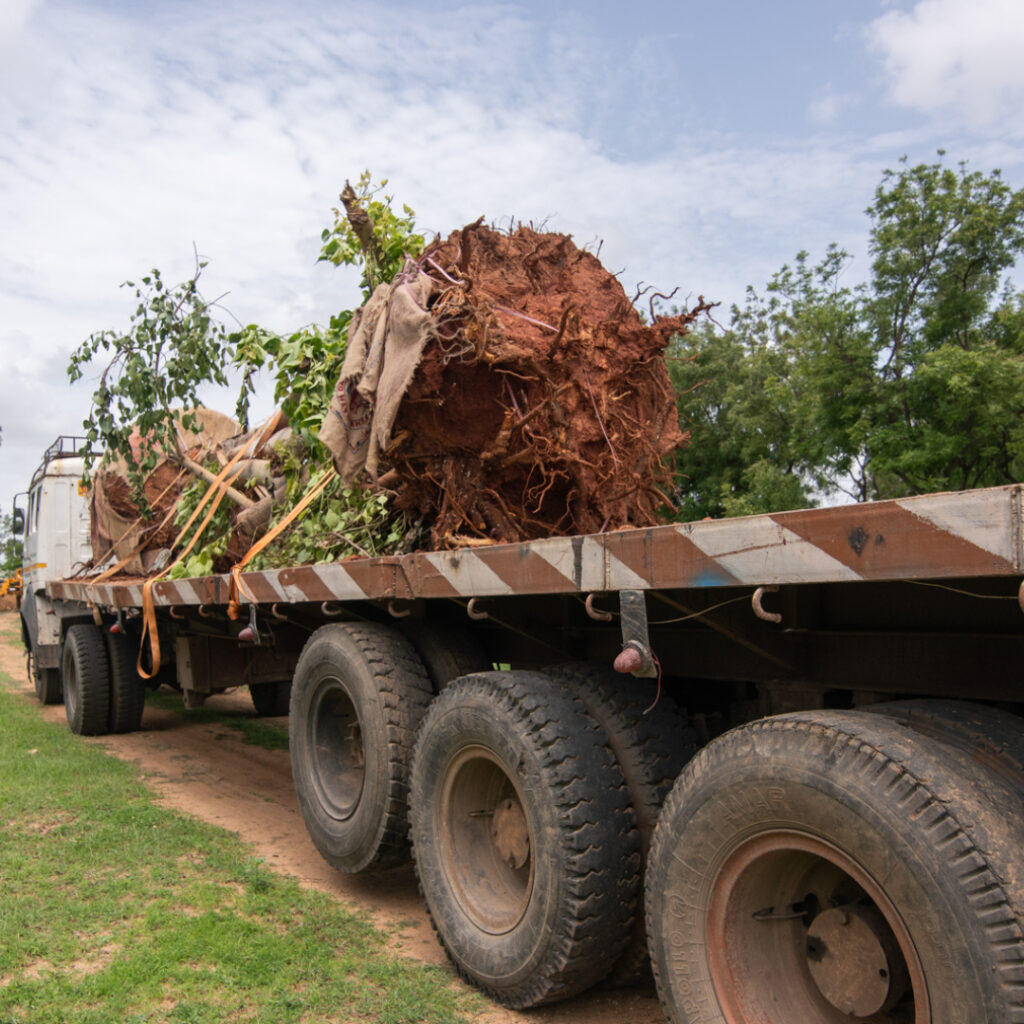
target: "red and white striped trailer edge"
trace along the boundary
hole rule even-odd
[[[413,854],[428,910],[457,971],[507,1006],[526,1007],[570,996],[600,981],[642,981],[652,964],[665,1012],[674,1022],[744,1024],[1024,1022],[1024,726],[1021,489],[1020,485],[848,506],[243,573],[240,618],[228,617],[230,576],[158,581],[151,589],[161,649],[189,706],[229,686],[248,684],[259,711],[289,711],[290,748],[297,791],[310,834],[327,860],[345,872],[387,868]],[[88,732],[138,727],[143,683],[133,671],[143,604],[142,580],[50,582],[45,591],[63,626],[62,682],[72,728]]]

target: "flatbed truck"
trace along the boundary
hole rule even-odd
[[[248,685],[258,710],[289,713],[290,753],[298,798],[310,836],[326,860],[345,873],[389,868],[411,857],[436,932],[458,973],[507,1006],[525,1008],[571,996],[596,984],[635,982],[652,970],[667,1017],[678,1024],[969,1024],[1024,1021],[1024,595],[1024,490],[1016,486],[533,541],[243,572],[233,591],[229,574],[152,583],[150,621],[167,663],[155,677],[180,689],[189,707],[228,687]],[[41,700],[64,700],[72,730],[92,734],[139,728],[146,681],[136,670],[146,602],[143,580],[74,576],[75,542],[86,534],[69,490],[82,468],[58,441],[29,491],[22,618]],[[71,559],[41,570],[46,537],[60,534]]]

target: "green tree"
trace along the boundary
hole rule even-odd
[[[681,416],[694,435],[692,446],[678,455],[683,516],[724,515],[798,507],[843,493],[858,501],[1010,482],[1024,475],[1024,431],[1017,424],[1024,405],[1024,296],[1003,279],[1024,248],[1024,191],[1012,191],[996,170],[988,174],[946,167],[940,162],[885,172],[870,207],[872,268],[868,282],[845,286],[850,256],[834,246],[817,265],[804,252],[773,276],[762,296],[750,288],[743,308],[734,308],[728,330],[706,326],[675,343],[673,373],[681,397]]]
[[[12,528],[12,514],[3,514],[0,518],[0,577],[6,577],[22,567],[22,539],[14,534]]]
[[[1008,482],[1022,469],[1020,435],[1014,426],[1024,405],[1024,341],[1019,314],[1020,300],[1002,280],[1024,248],[1024,190],[1012,191],[997,170],[987,175],[937,163],[885,173],[868,213],[871,218],[872,286],[864,301],[864,323],[871,336],[876,362],[873,433],[868,441],[865,489],[872,496],[889,497],[944,488],[968,488]]]

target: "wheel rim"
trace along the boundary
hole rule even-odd
[[[790,1024],[794,1019],[809,1024],[846,1024],[862,1018],[876,1024],[923,1024],[931,1019],[922,967],[906,926],[881,888],[862,867],[832,845],[806,834],[779,830],[749,838],[732,853],[713,882],[708,909],[707,956],[712,983],[727,1024]]]
[[[440,792],[439,845],[443,869],[460,908],[477,927],[490,934],[498,935],[511,931],[522,918],[530,901],[534,876],[533,835],[519,790],[496,755],[486,747],[472,746],[461,750],[448,765]]]
[[[354,704],[340,680],[331,677],[322,682],[314,698],[309,723],[309,746],[312,756],[313,782],[321,804],[329,815],[338,820],[348,819],[359,805],[365,778],[365,760],[361,724]]]

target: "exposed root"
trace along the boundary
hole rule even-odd
[[[659,509],[668,504],[662,489],[670,480],[662,460],[687,438],[678,427],[674,394],[662,356],[667,342],[708,309],[703,301],[691,312],[644,323],[614,275],[607,272],[592,253],[579,250],[567,236],[539,232],[525,225],[507,233],[492,231],[479,221],[430,246],[418,265],[439,284],[432,309],[438,340],[428,345],[398,415],[394,431],[406,438],[388,452],[398,481],[394,486],[398,508],[429,526],[432,546],[466,546],[467,540],[511,542],[562,533],[584,533],[656,523]]]

